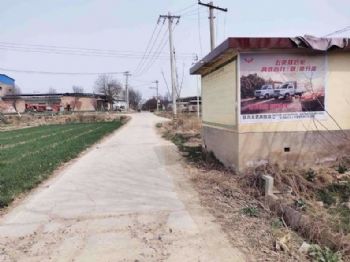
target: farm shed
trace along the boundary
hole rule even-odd
[[[283,165],[303,165],[315,163],[319,164],[335,159],[350,149],[350,48],[349,39],[334,39],[316,38],[307,36],[294,38],[229,38],[191,68],[191,74],[201,76],[202,92],[202,115],[203,127],[202,132],[205,149],[214,153],[226,166],[241,171],[248,167],[266,163],[277,163]]]

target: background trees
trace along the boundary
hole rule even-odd
[[[140,91],[136,90],[133,88],[129,88],[129,103],[131,108],[135,110],[139,108],[138,107],[142,99],[142,95]]]
[[[121,84],[118,80],[113,78],[111,75],[103,74],[98,76],[97,80],[95,82],[95,87],[94,85],[95,92],[99,93],[100,94],[106,95],[108,102],[110,105],[110,109],[114,108],[113,107],[113,103],[114,99],[119,99],[122,92],[122,88],[123,89]]]
[[[254,91],[259,88],[266,83],[265,79],[264,79],[260,77],[256,74],[250,74],[247,76],[242,76],[241,79],[241,98],[245,98],[254,97]]]
[[[73,93],[84,93],[84,88],[80,86],[73,85],[72,88]]]

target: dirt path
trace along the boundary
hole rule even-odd
[[[202,207],[195,192],[192,188],[185,170],[179,163],[175,146],[159,137],[154,127],[161,119],[151,114],[143,113],[134,115],[132,120],[124,127],[64,170],[57,176],[41,186],[0,220],[0,261],[247,261],[243,253],[231,246],[220,226],[213,222],[214,218]]]

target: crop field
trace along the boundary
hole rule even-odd
[[[33,188],[46,178],[58,167],[63,163],[75,158],[79,153],[99,140],[104,136],[114,131],[123,124],[119,121],[114,121],[110,122],[80,123],[74,123],[59,125],[54,125],[35,127],[12,131],[0,132],[0,208],[6,206],[18,195]]]

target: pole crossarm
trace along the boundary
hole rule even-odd
[[[213,2],[209,2],[208,4],[203,3],[199,0],[198,3],[198,4],[209,8],[209,17],[210,35],[210,43],[211,51],[215,49],[216,45],[215,36],[215,29],[214,20],[215,18],[214,13],[214,9],[225,12],[229,11],[228,10],[227,8],[223,8],[216,6],[213,5]]]
[[[176,24],[178,24],[181,17],[182,16],[166,15],[160,15],[157,23],[159,24],[162,20],[163,21],[163,25],[168,18],[170,20],[168,21],[174,22],[174,20],[176,20]]]
[[[228,9],[226,8],[222,8],[218,6],[215,6],[209,3],[208,4],[204,3],[203,3],[200,1],[198,1],[198,4],[209,8],[212,9],[216,9],[224,12],[228,12]]]

